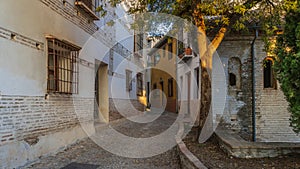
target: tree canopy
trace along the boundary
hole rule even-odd
[[[300,13],[299,4],[290,5],[287,9],[287,15],[285,18],[285,22],[284,31],[282,35],[278,35],[276,43],[275,54],[275,69],[277,74],[277,78],[281,84],[281,88],[284,93],[289,104],[289,111],[291,112],[291,116],[290,121],[291,121],[291,125],[296,133],[300,133],[300,74],[299,76],[300,68]]]

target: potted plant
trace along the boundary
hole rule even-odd
[[[185,50],[185,55],[192,55],[192,49],[188,46]]]

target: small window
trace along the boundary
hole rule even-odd
[[[232,89],[236,89],[240,90],[241,88],[242,77],[241,79],[242,66],[241,61],[239,57],[231,57],[228,62],[228,84],[231,88]]]
[[[132,71],[128,70],[126,70],[126,91],[131,91],[132,89]]]
[[[48,36],[47,41],[48,50],[47,48],[48,56],[48,71],[47,90],[48,92],[68,94],[74,94],[78,93],[78,73],[79,75],[78,66],[78,58],[80,47],[67,42],[56,39]]]
[[[236,86],[236,75],[232,73],[229,73],[229,82],[230,86]]]
[[[173,49],[172,45],[173,47],[172,43],[169,43],[168,46],[168,53],[169,51],[168,58],[169,60],[172,59],[173,53]]]
[[[263,76],[264,74],[264,88],[276,88],[276,80],[274,75],[273,68],[272,69],[273,62],[271,58],[266,58],[264,61]]]
[[[168,79],[168,95],[169,97],[173,97],[173,79],[171,78],[172,79]]]
[[[164,82],[163,81],[159,81],[161,82],[159,83],[161,88],[161,91],[164,92]]]
[[[137,95],[142,96],[143,94],[143,74],[141,73],[137,73],[136,77],[137,79]]]
[[[164,59],[166,55],[166,47],[165,45],[162,49],[162,55]]]

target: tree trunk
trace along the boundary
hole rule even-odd
[[[211,72],[204,61],[203,60],[200,62],[201,70],[201,78],[200,76],[201,82],[201,94],[200,107],[200,111],[199,124],[200,128],[203,128],[206,118],[210,110],[212,94],[211,91]]]
[[[202,45],[204,40],[202,39],[205,37],[199,37],[202,36],[198,34],[198,42],[200,57],[201,75],[200,80],[201,78],[201,89],[200,106],[199,123],[199,127],[198,131],[197,136],[199,142],[205,142],[213,133],[213,124],[212,101],[212,75],[213,55],[216,50],[222,41],[226,32],[226,28],[221,28],[217,34],[209,45]],[[205,39],[206,41],[206,36]],[[202,49],[202,54],[201,52]]]

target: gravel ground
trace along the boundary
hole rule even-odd
[[[179,169],[180,167],[178,162],[178,158],[177,153],[175,148],[163,154],[149,158],[137,159],[121,157],[110,153],[101,148],[90,139],[84,139],[84,140],[53,156],[46,157],[42,158],[36,163],[31,165],[23,168],[54,169],[61,168],[65,167],[71,163],[74,162],[81,164],[89,164],[96,165],[98,169],[151,169],[157,168],[162,169]],[[78,167],[84,169],[84,167]]]
[[[219,147],[217,141],[213,138],[203,144],[200,144],[193,140],[190,133],[189,134],[184,141],[189,150],[208,168],[213,169],[300,169],[300,154],[293,154],[272,158],[266,158],[246,159],[236,158],[228,155],[223,151]]]
[[[162,154],[147,158],[128,158],[119,156],[111,153],[105,150],[93,142],[91,139],[87,138],[69,147],[63,151],[55,155],[41,158],[35,163],[22,168],[55,169],[59,168],[66,169],[128,169],[180,169],[179,159],[177,149],[176,147]],[[198,143],[191,138],[194,132],[190,132],[184,141],[191,152],[200,159],[201,162],[210,169],[300,169],[300,154],[294,154],[273,158],[247,159],[240,159],[229,156],[220,149],[215,139],[211,139],[207,142],[203,144]],[[150,123],[136,123],[126,120],[119,120],[121,121],[110,125],[115,130],[128,136],[136,138],[144,138],[158,135],[170,127],[174,122],[176,118],[176,114],[165,113],[154,121]],[[102,132],[104,129],[99,128]],[[113,138],[110,142],[114,142]]]
[[[91,139],[87,138],[73,145],[61,152],[55,155],[41,158],[35,163],[23,168],[43,168],[55,169],[59,168],[74,169],[78,168],[83,169],[89,169],[87,168],[96,169],[94,168],[103,169],[163,169],[179,169],[180,167],[177,150],[177,148],[174,148],[162,154],[158,155],[148,158],[128,158],[115,155],[105,150],[93,142]],[[124,134],[132,137],[141,138],[154,136],[160,133],[168,128],[173,123],[176,118],[175,114],[165,113],[153,122],[145,124],[131,122],[127,120],[122,120],[119,122],[111,125],[114,129]],[[87,164],[92,165],[87,167]],[[111,140],[112,143],[115,140]]]

